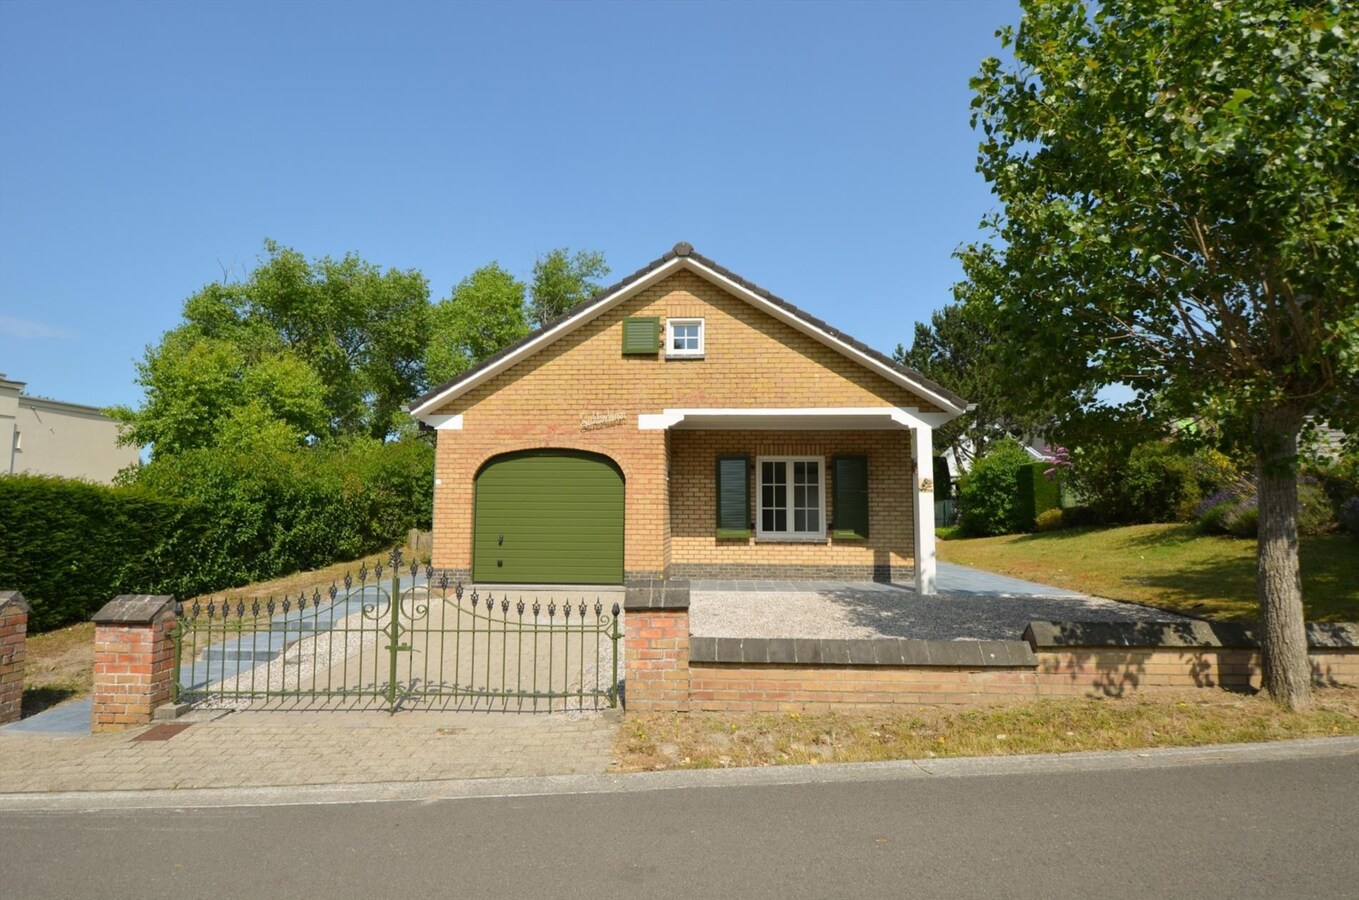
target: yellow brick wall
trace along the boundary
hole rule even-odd
[[[740,712],[797,711],[827,712],[849,708],[876,708],[906,705],[977,705],[1047,697],[1118,697],[1142,693],[1199,689],[1258,690],[1260,683],[1259,653],[1251,650],[1200,648],[1158,648],[1136,649],[1097,648],[1038,653],[1038,667],[993,668],[752,665],[691,663],[687,672],[691,710]],[[1311,651],[1314,684],[1323,687],[1359,684],[1359,652],[1349,650]]]
[[[671,564],[730,564],[873,566],[910,567],[913,563],[913,504],[910,487],[911,457],[910,432],[899,430],[834,432],[824,431],[773,432],[769,431],[675,431],[672,436],[671,473]],[[716,487],[715,458],[730,454],[748,455],[753,463],[760,456],[815,456],[824,458],[827,521],[834,522],[832,457],[837,454],[866,454],[870,481],[869,539],[864,541],[837,541],[832,538],[816,543],[757,542],[754,538],[743,540],[717,540],[715,536]],[[751,472],[751,517],[754,521],[758,478]]]
[[[440,414],[463,414],[463,430],[438,432],[434,513],[434,564],[463,571],[471,567],[474,474],[494,455],[532,447],[594,451],[612,458],[624,473],[626,494],[625,569],[630,573],[664,572],[674,557],[728,559],[711,541],[706,550],[693,532],[698,513],[685,513],[682,534],[672,529],[672,488],[678,496],[712,487],[712,465],[697,484],[671,476],[668,447],[685,448],[683,435],[637,429],[637,416],[674,408],[754,408],[903,406],[931,412],[937,407],[689,272],[680,272],[658,283],[438,410]],[[798,559],[805,563],[838,560],[899,565],[910,560],[911,538],[899,523],[911,519],[909,481],[882,437],[867,439],[883,458],[882,475],[901,487],[900,505],[887,509],[888,497],[878,498],[873,527],[881,520],[884,532],[867,547],[760,545],[774,559]],[[692,361],[621,355],[623,318],[641,315],[705,318],[705,358]],[[905,432],[897,433],[902,458],[910,451]],[[691,446],[686,465],[697,466]]]

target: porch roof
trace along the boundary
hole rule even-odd
[[[643,414],[638,417],[638,427],[642,430],[888,430],[933,428],[953,417],[949,414],[923,412],[895,407],[868,407],[864,408],[705,408],[667,409],[658,414]]]

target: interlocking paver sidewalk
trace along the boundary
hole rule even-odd
[[[603,773],[609,768],[619,719],[613,714],[510,715],[469,712],[404,712],[391,716],[381,712],[245,712],[189,714],[189,727],[165,741],[134,740],[149,728],[77,737],[7,731],[0,733],[0,793],[312,785],[540,775]]]

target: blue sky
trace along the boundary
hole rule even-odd
[[[30,3],[0,2],[0,369],[36,394],[98,405],[140,402],[133,361],[179,320],[182,300],[206,283],[250,270],[267,235],[310,256],[354,252],[383,267],[420,268],[438,299],[474,268],[493,260],[526,276],[536,255],[558,246],[599,249],[620,277],[686,239],[704,254],[884,351],[910,339],[914,323],[949,300],[960,271],[952,251],[978,236],[977,222],[995,203],[974,167],[977,138],[968,125],[969,78],[998,47],[994,31],[1019,19],[1017,2],[773,4]]]

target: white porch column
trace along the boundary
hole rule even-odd
[[[915,587],[919,595],[933,595],[937,593],[937,567],[935,543],[935,520],[932,443],[932,428],[922,423],[916,425],[912,430],[914,469],[913,487],[914,517]]]

